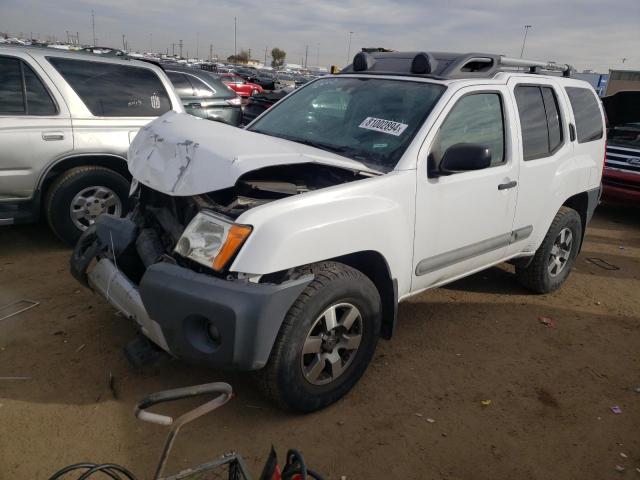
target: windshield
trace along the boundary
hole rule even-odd
[[[299,90],[274,106],[261,118],[252,125],[249,130],[306,144],[348,157],[361,162],[372,168],[386,172],[394,168],[416,133],[446,88],[442,85],[424,82],[371,78],[329,77],[318,80]]]

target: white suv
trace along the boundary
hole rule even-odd
[[[47,48],[0,46],[0,225],[34,222],[43,213],[53,231],[67,243],[74,244],[82,232],[103,212],[121,217],[128,211],[129,174],[126,161],[127,148],[140,127],[169,110],[184,112],[181,102],[161,69],[149,63]]]
[[[259,377],[266,393],[285,408],[310,412],[336,401],[353,387],[368,366],[379,337],[390,338],[396,325],[397,303],[426,289],[436,287],[504,261],[515,262],[518,281],[538,293],[551,292],[565,281],[579,251],[586,226],[598,202],[605,147],[603,113],[595,93],[587,83],[568,78],[569,67],[508,59],[497,55],[425,53],[360,53],[340,75],[320,78],[295,91],[242,130],[176,113],[167,113],[141,130],[129,150],[129,169],[136,182],[137,209],[124,221],[102,216],[81,239],[72,258],[72,273],[137,322],[150,341],[179,359],[211,366],[261,371]],[[564,77],[540,75],[541,67],[564,70]]]

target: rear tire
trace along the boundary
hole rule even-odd
[[[74,245],[82,233],[93,221],[97,214],[101,212],[123,216],[129,211],[129,181],[119,174],[108,168],[97,166],[81,166],[70,169],[59,176],[50,187],[45,198],[44,206],[48,223],[53,232],[62,240],[70,245]],[[81,210],[74,222],[72,217],[73,205],[82,202],[87,202],[90,198],[96,204],[95,208]],[[103,190],[93,190],[94,187]]]
[[[542,243],[536,252],[530,264],[525,267],[516,267],[516,275],[519,282],[525,287],[537,293],[548,293],[557,289],[566,281],[580,248],[582,237],[582,223],[579,214],[573,209],[563,206],[556,215]]]
[[[358,381],[366,369],[373,355],[380,332],[381,320],[381,300],[377,289],[370,279],[359,271],[338,262],[322,262],[305,268],[302,273],[312,273],[316,277],[305,289],[287,313],[265,368],[258,373],[260,386],[266,396],[284,409],[307,413],[326,407],[343,397]],[[335,329],[327,328],[334,318]]]

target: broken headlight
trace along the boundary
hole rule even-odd
[[[251,232],[251,226],[233,224],[207,211],[203,210],[196,215],[189,224],[178,241],[174,250],[177,254],[191,259],[201,264],[219,271],[223,269],[229,261],[237,252]]]

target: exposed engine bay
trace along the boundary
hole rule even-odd
[[[247,210],[269,203],[276,200],[369,177],[370,174],[319,164],[308,163],[304,164],[280,165],[249,172],[241,176],[233,187],[193,196],[170,196],[141,185],[138,196],[138,203],[129,218],[137,225],[139,234],[136,243],[137,254],[145,267],[157,262],[160,257],[173,261],[173,250],[188,224],[200,210],[207,209],[233,221]],[[200,267],[187,261],[193,270],[202,271]],[[178,259],[182,264],[186,259]]]

